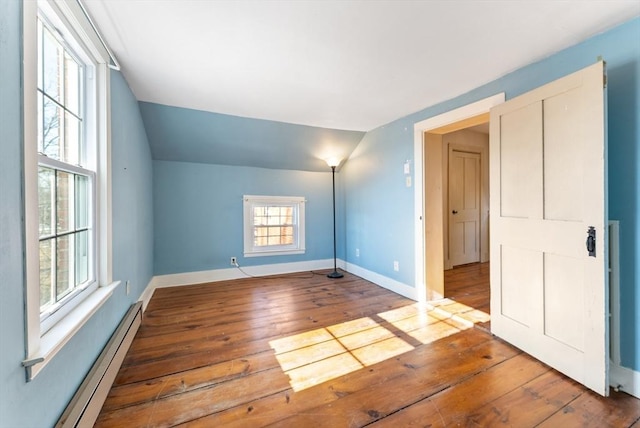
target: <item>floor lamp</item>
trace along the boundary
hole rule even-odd
[[[341,159],[337,158],[330,158],[326,160],[328,165],[332,170],[333,210],[333,248],[334,268],[333,272],[329,273],[326,277],[333,278],[341,278],[345,275],[337,271],[336,254],[336,219],[335,196],[335,171],[336,167],[341,163]]]

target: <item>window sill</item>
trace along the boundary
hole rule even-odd
[[[251,257],[272,256],[289,255],[306,254],[304,249],[297,249],[295,250],[279,250],[275,251],[245,252],[243,255],[248,258]]]
[[[22,364],[27,370],[27,381],[32,380],[52,359],[64,346],[68,342],[111,296],[120,283],[120,281],[116,281],[106,286],[100,287],[48,331],[40,339],[40,345],[38,351],[30,355]]]

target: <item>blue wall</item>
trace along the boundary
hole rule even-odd
[[[346,261],[414,287],[415,272],[414,259],[414,186],[406,187],[403,168],[405,161],[413,159],[413,120],[402,119],[367,133],[342,169],[345,195],[345,230],[344,241]],[[393,261],[399,261],[399,271],[393,271]],[[356,248],[360,255],[356,258]]]
[[[147,286],[153,274],[154,213],[153,208],[153,168],[150,149],[145,132],[137,102],[126,81],[121,73],[112,71],[111,80],[112,182],[113,270],[114,279],[129,280],[131,287],[130,300],[135,302]]]
[[[247,266],[326,259],[333,258],[332,248],[331,173],[327,173],[204,164],[155,160],[154,165],[154,201],[155,223],[154,271],[156,275],[229,268],[229,257],[236,256],[241,266]],[[304,196],[306,200],[306,253],[301,255],[243,258],[243,203],[242,198],[243,194],[278,196]]]
[[[150,153],[136,101],[120,73],[112,72],[112,124],[113,224],[113,275],[116,280],[131,280],[132,293],[127,297],[124,287],[119,287],[111,298],[87,323],[54,358],[32,382],[27,383],[21,362],[25,357],[24,326],[24,295],[22,167],[22,140],[21,111],[22,100],[21,73],[22,3],[14,0],[0,0],[0,148],[3,154],[0,160],[0,427],[49,427],[55,423],[131,303],[136,301],[150,280],[152,273],[152,169]]]
[[[523,68],[461,96],[425,109],[367,133],[342,170],[346,196],[345,237],[346,258],[349,262],[413,286],[415,272],[413,247],[415,242],[413,188],[407,190],[402,175],[402,164],[405,158],[413,159],[413,125],[417,122],[498,93],[505,92],[508,99],[594,63],[599,55],[607,62],[608,76],[610,218],[621,220],[621,315],[622,365],[640,371],[640,267],[640,152],[638,148],[640,135],[640,18],[627,23],[532,65]],[[392,270],[393,260],[399,260],[401,269],[399,273]],[[355,248],[360,248],[360,258],[355,257]]]

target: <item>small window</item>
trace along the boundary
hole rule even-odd
[[[244,195],[244,257],[266,256],[271,255],[300,254],[305,253],[304,212],[305,201],[303,197],[288,197],[256,196]]]

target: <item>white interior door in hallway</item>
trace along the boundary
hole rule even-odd
[[[449,255],[452,266],[471,263],[480,261],[480,200],[481,178],[481,158],[479,153],[461,151],[449,148],[449,177],[448,181],[449,195]]]

